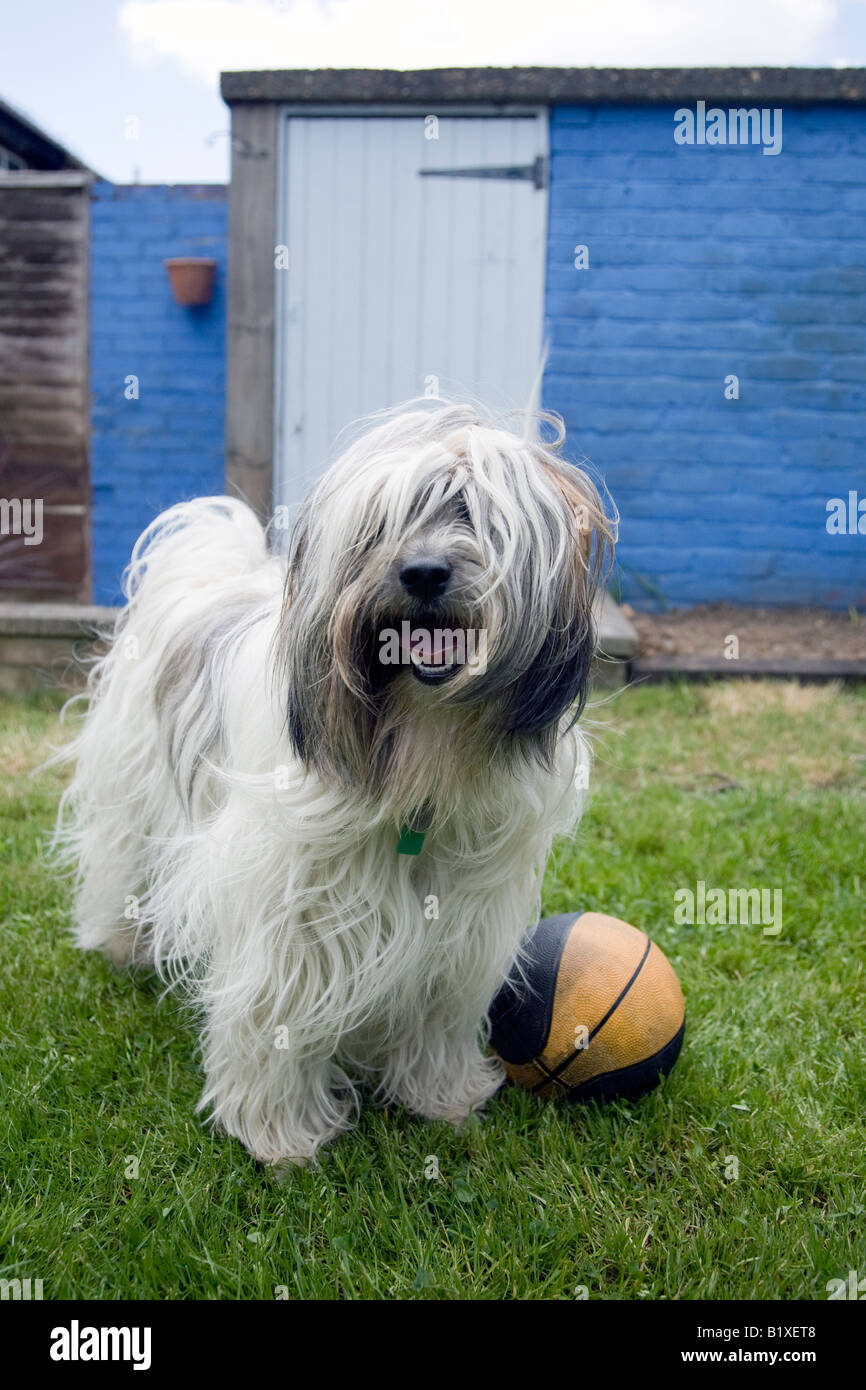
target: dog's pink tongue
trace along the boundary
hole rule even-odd
[[[433,632],[423,629],[417,629],[411,633],[408,645],[404,640],[401,644],[407,655],[413,654],[420,658],[426,665],[437,665],[451,661],[454,649],[454,637],[451,632],[439,630]]]
[[[423,629],[418,629],[411,632],[409,636],[401,637],[401,647],[404,654],[408,659],[415,655],[426,662],[429,658],[429,639]]]
[[[444,662],[450,661],[453,647],[453,639],[449,633],[446,639],[440,631],[438,634],[434,634],[431,644],[431,654],[430,659],[433,664],[441,664]]]

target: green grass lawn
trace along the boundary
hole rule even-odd
[[[0,1276],[44,1279],[44,1297],[272,1299],[281,1285],[291,1298],[574,1298],[582,1285],[590,1298],[827,1298],[825,1283],[854,1269],[866,1277],[864,911],[866,904],[866,695],[825,687],[734,683],[630,690],[591,710],[598,753],[592,800],[575,847],[561,845],[546,877],[545,912],[585,906],[621,916],[646,929],[667,954],[685,987],[688,1021],[683,1054],[665,1085],[640,1102],[588,1108],[539,1102],[508,1087],[460,1133],[390,1111],[366,1113],[358,1130],[327,1151],[318,1169],[294,1170],[280,1184],[235,1142],[211,1135],[194,1112],[200,1088],[193,1028],[150,982],[116,974],[99,956],[78,954],[67,939],[68,890],[45,862],[44,837],[53,820],[60,774],[32,772],[61,736],[54,704],[0,701],[0,1001],[2,1058]],[[677,926],[673,894],[699,880],[710,886],[782,888],[785,920],[777,938],[754,926]]]

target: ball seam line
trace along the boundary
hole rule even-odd
[[[651,940],[647,936],[645,950],[633,974],[607,1012],[590,1034],[584,1047],[575,1049],[562,1061],[550,1071],[547,1078],[532,1088],[534,1094],[541,1086],[549,1084],[550,1080],[556,1081],[560,1074],[579,1056],[581,1052],[585,1051],[618,1007],[627,994],[638,977],[649,954],[652,944]]]

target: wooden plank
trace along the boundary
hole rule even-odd
[[[59,602],[36,603],[0,601],[0,634],[22,636],[77,636],[113,628],[121,609],[95,605],[83,605]]]
[[[3,219],[6,224],[53,222],[67,222],[69,218],[76,219],[68,224],[72,226],[80,225],[80,217],[76,211],[84,195],[84,190],[77,188],[60,188],[42,185],[32,185],[16,188],[0,183],[0,195],[3,201]]]
[[[42,445],[32,440],[28,446],[17,450],[14,463],[0,468],[0,496],[7,498],[42,498],[46,508],[72,504],[86,506],[89,514],[90,492],[86,451],[83,441],[77,445],[66,442],[46,442]]]
[[[80,189],[88,188],[94,181],[95,176],[88,171],[70,170],[22,170],[20,171],[0,171],[0,193],[5,189],[59,188]]]
[[[226,491],[244,497],[263,519],[269,515],[272,495],[274,444],[274,362],[276,169],[277,111],[275,107],[241,103],[232,110],[232,148],[228,283]]]
[[[82,516],[52,515],[46,508],[43,518],[44,537],[40,545],[27,545],[22,537],[13,535],[0,537],[0,591],[3,595],[26,599],[63,597],[74,598],[81,594],[82,576],[87,570],[87,536]]]
[[[797,678],[809,681],[850,680],[866,680],[866,660],[846,659],[809,659],[793,657],[761,660],[755,659],[726,660],[722,657],[714,657],[683,654],[661,654],[634,659],[630,664],[630,678],[634,681],[651,681],[674,679],[681,676],[691,678]]]

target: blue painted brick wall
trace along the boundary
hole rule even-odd
[[[179,500],[224,491],[225,340],[225,288],[227,237],[227,189],[222,186],[122,186],[95,184],[91,213],[91,434],[93,601],[111,604],[121,602],[120,578],[138,534],[161,510]],[[215,294],[210,305],[185,309],[174,302],[163,260],[176,256],[208,256],[218,260]],[[124,383],[129,374],[139,377],[139,400],[126,400]]]
[[[564,414],[572,450],[585,453],[605,480],[622,514],[619,554],[624,593],[637,607],[722,600],[748,604],[802,602],[841,606],[866,603],[866,535],[830,536],[825,529],[827,499],[866,491],[866,114],[861,108],[785,109],[782,153],[766,157],[759,146],[677,146],[672,109],[562,107],[552,111],[550,208],[546,306],[550,354],[545,380],[545,405]],[[724,377],[739,376],[740,400],[724,400]],[[590,269],[574,269],[574,247],[589,247]]]

